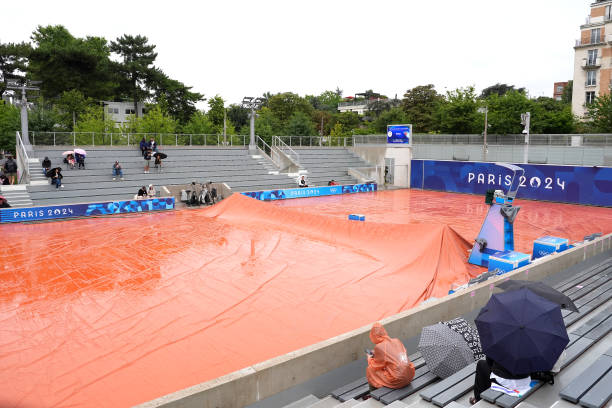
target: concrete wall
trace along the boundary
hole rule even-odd
[[[273,162],[278,165],[280,172],[287,173],[296,173],[299,169],[295,162],[286,154],[282,150],[277,147],[272,147],[271,153],[271,157]]]
[[[243,369],[213,380],[165,396],[137,406],[141,408],[157,407],[174,408],[237,408],[251,404],[349,363],[362,357],[363,349],[372,345],[369,339],[370,324],[347,333]],[[539,261],[525,267],[474,286],[441,299],[431,301],[380,321],[392,337],[409,338],[418,335],[423,327],[441,321],[447,320],[484,306],[492,294],[495,282],[509,277],[532,280],[539,280],[563,270],[600,253],[612,250],[612,233],[584,245],[564,252],[543,258]]]
[[[388,145],[386,151],[385,158],[391,158],[395,159],[395,163],[393,171],[393,185],[397,187],[410,187],[410,166],[412,158],[412,148],[408,146],[398,146]]]

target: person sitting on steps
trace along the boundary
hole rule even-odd
[[[114,162],[112,170],[113,177],[113,181],[115,181],[117,177],[120,177],[120,180],[124,180],[122,169],[122,168],[119,162],[117,161]]]

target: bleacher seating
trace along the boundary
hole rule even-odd
[[[307,177],[309,184],[318,186],[325,185],[332,179],[341,184],[352,184],[357,182],[357,180],[348,175],[348,168],[371,167],[371,165],[344,148],[335,148],[331,147],[321,148],[306,148],[294,147],[295,151],[299,154],[300,166],[303,170],[307,170]]]
[[[612,298],[612,259],[608,259],[583,270],[553,287],[569,296],[578,308],[580,312],[562,311],[570,340],[566,348],[566,356],[561,366],[562,372],[590,349],[608,336],[612,329],[612,304],[609,303]],[[413,407],[450,406],[464,406],[455,402],[474,388],[475,363],[468,366],[448,378],[441,380],[429,372],[420,354],[416,353],[410,356],[416,368],[415,377],[410,385],[398,390],[383,388],[370,392],[367,380],[363,377],[335,390],[331,394],[336,403],[330,402],[326,407],[342,407],[339,402],[349,403],[358,408],[387,406],[392,407],[406,407],[403,401],[410,401]],[[590,383],[577,379],[579,383],[565,393],[575,395],[583,391],[585,407],[602,407],[609,397],[612,387],[608,385],[612,372],[609,368],[596,378]],[[481,394],[483,400],[475,406],[511,408],[520,404],[525,407],[529,406],[524,400],[544,386],[540,381],[522,398],[512,397],[490,389]],[[364,402],[357,399],[370,393],[371,399]],[[593,391],[587,396],[585,388]],[[603,401],[599,406],[593,401]],[[604,353],[604,355],[612,354],[612,350]],[[419,399],[415,399],[419,390]],[[305,408],[312,406],[306,403]]]

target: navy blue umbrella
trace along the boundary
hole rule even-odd
[[[566,329],[561,314],[560,306],[540,296],[525,288],[517,290],[493,295],[485,306],[481,310],[475,321],[480,335],[481,343],[484,353],[514,375],[528,375],[533,372],[551,370],[569,341]]]

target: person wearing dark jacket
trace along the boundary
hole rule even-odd
[[[58,167],[57,168],[51,169],[49,174],[48,172],[46,176],[51,177],[52,184],[56,184],[56,189],[60,187],[64,189],[64,187],[61,182],[63,176],[61,173],[61,169],[62,168]]]
[[[13,160],[12,156],[9,155],[4,165],[4,171],[6,176],[8,177],[10,184],[17,184],[17,172],[18,168],[17,163]]]
[[[0,196],[0,208],[11,208],[11,207],[7,200],[2,196]]]
[[[10,183],[8,179],[4,174],[5,173],[0,172],[0,185],[10,185]]]
[[[49,169],[50,169],[52,164],[51,163],[50,159],[46,156],[42,162],[43,174],[47,175],[46,174]]]
[[[477,360],[474,388],[474,396],[469,399],[470,404],[474,404],[481,400],[480,394],[489,388],[490,388],[493,382],[507,388],[513,389],[522,388],[518,383],[528,387],[531,380],[529,373],[516,375],[510,372],[494,360],[487,356],[486,359]]]
[[[147,142],[144,136],[143,136],[140,142],[140,148],[142,156],[144,156],[145,152],[147,149]]]
[[[147,198],[147,188],[144,186],[143,186],[138,190],[137,195],[137,199],[142,199]]]
[[[77,153],[75,153],[75,158],[79,169],[82,168],[84,169],[85,167],[85,162],[84,164],[85,158],[85,156],[81,154]]]

